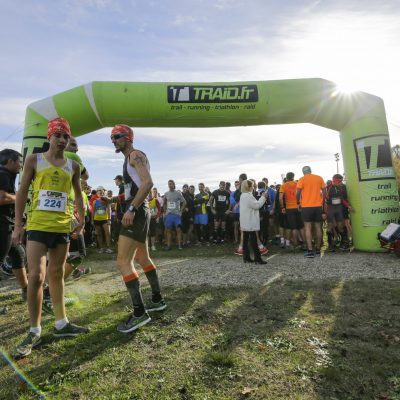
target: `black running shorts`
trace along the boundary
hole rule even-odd
[[[322,222],[322,207],[305,207],[301,210],[303,221],[306,222]]]
[[[303,220],[301,214],[296,207],[293,209],[286,209],[287,227],[292,230],[298,230],[303,228],[304,226]]]
[[[45,244],[49,248],[56,248],[60,244],[68,244],[70,241],[70,235],[67,233],[60,233],[46,232],[34,230],[27,231],[27,241],[34,241],[39,242]]]
[[[227,219],[227,214],[224,212],[217,212],[215,216],[214,215],[214,220],[218,222],[225,222]]]
[[[120,235],[130,238],[141,243],[145,243],[148,235],[149,228],[150,222],[150,217],[151,219],[149,208],[146,206],[142,205],[135,214],[133,225],[127,226],[121,225]]]
[[[181,218],[181,226],[182,232],[186,234],[189,231],[190,227],[193,223],[193,218],[190,213],[186,212],[183,212]]]
[[[156,231],[157,223],[155,218],[151,218],[150,220],[149,229],[149,235],[150,237],[154,237],[156,235]]]
[[[229,216],[231,220],[231,221],[236,222],[234,221],[239,221],[240,217],[240,213],[230,213]]]
[[[12,241],[12,234],[13,226],[2,222],[0,224],[0,265],[7,259],[13,269],[22,269],[25,265],[25,251],[23,245],[15,245]]]
[[[328,208],[327,219],[328,223],[333,223],[334,221],[338,222],[342,222],[344,219],[344,215],[343,210],[344,206],[341,204],[337,205],[329,205]]]
[[[95,227],[96,226],[102,226],[107,224],[108,222],[108,220],[95,220],[93,222]]]

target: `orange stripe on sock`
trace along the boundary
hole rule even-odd
[[[143,270],[146,274],[147,273],[151,271],[156,269],[155,265],[153,264],[152,264],[148,265],[149,266],[143,268]]]
[[[139,276],[136,272],[134,273],[133,273],[129,275],[123,276],[123,279],[125,283],[132,281],[139,278]]]

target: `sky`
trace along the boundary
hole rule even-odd
[[[25,111],[28,104],[92,81],[171,82],[209,82],[260,81],[302,78],[321,78],[334,82],[344,90],[359,90],[379,96],[384,100],[392,146],[400,143],[400,1],[336,0],[329,1],[211,0],[71,0],[43,1],[16,0],[0,3],[0,147],[21,150]],[[343,173],[339,136],[337,132],[309,124],[292,124],[223,128],[135,128],[135,147],[144,151],[149,157],[154,184],[162,194],[167,188],[167,179],[174,179],[179,189],[183,183],[196,184],[203,182],[212,189],[216,189],[220,180],[234,182],[243,171],[256,180],[266,177],[273,183],[281,181],[282,174],[292,170],[299,179],[302,166],[311,165],[313,172],[329,179],[338,170]],[[89,184],[114,189],[114,177],[122,171],[123,155],[115,153],[109,139],[110,127],[78,137],[79,153],[90,175]],[[341,155],[337,166],[334,153]]]

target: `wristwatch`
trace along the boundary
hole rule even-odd
[[[132,204],[131,204],[128,209],[129,212],[136,212],[138,211],[136,207],[137,206],[135,206]]]

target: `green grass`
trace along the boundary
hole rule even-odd
[[[319,399],[323,400],[346,399],[400,399],[400,286],[398,281],[368,279],[355,281],[276,281],[267,287],[211,288],[207,287],[169,288],[164,292],[169,308],[163,313],[154,314],[153,321],[133,335],[123,335],[116,331],[117,324],[126,317],[125,307],[130,305],[125,292],[119,288],[105,293],[92,293],[80,304],[70,307],[68,312],[74,322],[91,326],[90,334],[71,340],[53,340],[51,333],[53,326],[53,318],[45,317],[43,323],[43,344],[27,358],[15,363],[48,399],[211,399]],[[2,349],[7,353],[24,337],[27,327],[27,310],[15,292],[0,291],[0,303],[10,308],[9,314],[0,317],[0,341]],[[33,393],[24,387],[9,365],[0,362],[0,399],[34,399]],[[150,292],[145,287],[144,297],[148,297]]]

